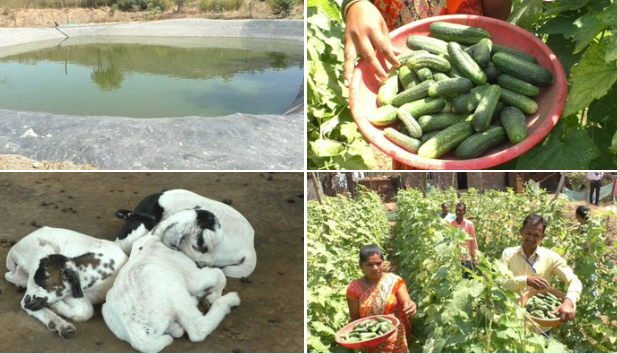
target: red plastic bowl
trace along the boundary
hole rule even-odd
[[[335,339],[336,343],[346,348],[355,349],[366,347],[371,347],[376,346],[383,342],[387,339],[394,333],[400,322],[396,317],[389,315],[377,315],[373,316],[365,317],[352,322],[344,327],[335,334]],[[354,343],[346,343],[341,340],[341,336],[346,334],[350,332],[356,325],[366,321],[375,321],[377,317],[386,319],[392,322],[393,326],[392,330],[380,336],[366,341]]]
[[[379,83],[365,61],[360,61],[354,72],[350,86],[349,103],[352,115],[365,139],[404,166],[411,169],[473,170],[490,168],[504,163],[519,156],[529,150],[547,136],[558,121],[565,105],[567,90],[566,78],[563,68],[555,54],[541,41],[527,31],[507,22],[491,18],[472,15],[449,15],[429,18],[411,23],[390,33],[392,44],[403,52],[409,50],[406,46],[406,40],[409,35],[429,35],[429,25],[434,22],[441,21],[468,25],[483,28],[489,32],[494,43],[510,47],[527,53],[535,57],[540,65],[548,69],[554,75],[554,83],[549,87],[543,88],[535,99],[539,107],[538,112],[532,116],[527,115],[528,138],[514,146],[507,142],[486,152],[479,158],[467,160],[457,160],[452,152],[439,159],[429,159],[420,157],[397,146],[385,137],[382,128],[374,127],[367,118],[377,107],[377,95]],[[380,61],[384,62],[383,58],[378,55]]]

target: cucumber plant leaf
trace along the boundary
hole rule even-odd
[[[558,124],[544,141],[519,158],[517,165],[517,169],[537,169],[556,170],[587,169],[591,161],[599,156],[599,152],[594,142],[589,136],[587,131],[579,129],[570,129],[564,132],[565,123],[562,119]]]
[[[604,96],[617,80],[617,65],[613,62],[606,63],[604,60],[606,52],[607,42],[600,42],[592,45],[588,48],[580,63],[572,69],[570,76],[570,80],[572,84],[562,116],[568,116],[573,114],[589,105],[593,100]]]

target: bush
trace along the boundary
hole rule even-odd
[[[219,13],[229,11],[239,10],[244,0],[200,0],[199,7],[202,12],[215,12]]]
[[[160,11],[164,11],[171,7],[171,0],[148,0],[147,9],[152,11],[158,8]]]
[[[167,10],[171,5],[171,0],[118,0],[117,4],[119,8],[123,10],[138,11],[146,10],[147,9],[152,11],[157,8],[161,11]]]
[[[298,0],[271,0],[272,14],[280,18],[285,18],[291,15],[294,7]]]

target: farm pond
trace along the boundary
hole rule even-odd
[[[85,116],[118,116],[138,118],[150,118],[196,116],[209,117],[238,113],[253,114],[282,114],[295,98],[303,79],[303,65],[304,51],[302,43],[280,40],[234,38],[122,37],[71,37],[70,38],[26,45],[0,48],[0,108],[13,110]]]

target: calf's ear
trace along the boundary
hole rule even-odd
[[[121,209],[116,211],[116,216],[118,219],[129,220],[134,214],[133,212],[128,210]]]
[[[79,276],[77,272],[71,269],[66,269],[63,271],[63,275],[65,276],[71,287],[72,295],[75,298],[81,298],[84,296],[82,290]]]
[[[144,218],[150,221],[156,221],[156,219],[154,215],[147,214],[143,213],[133,213],[132,217],[133,216],[138,216],[142,218]]]
[[[180,223],[175,222],[167,225],[162,225],[166,228],[162,231],[161,240],[166,246],[172,248],[177,249],[184,240],[188,235],[189,233],[186,227]]]

